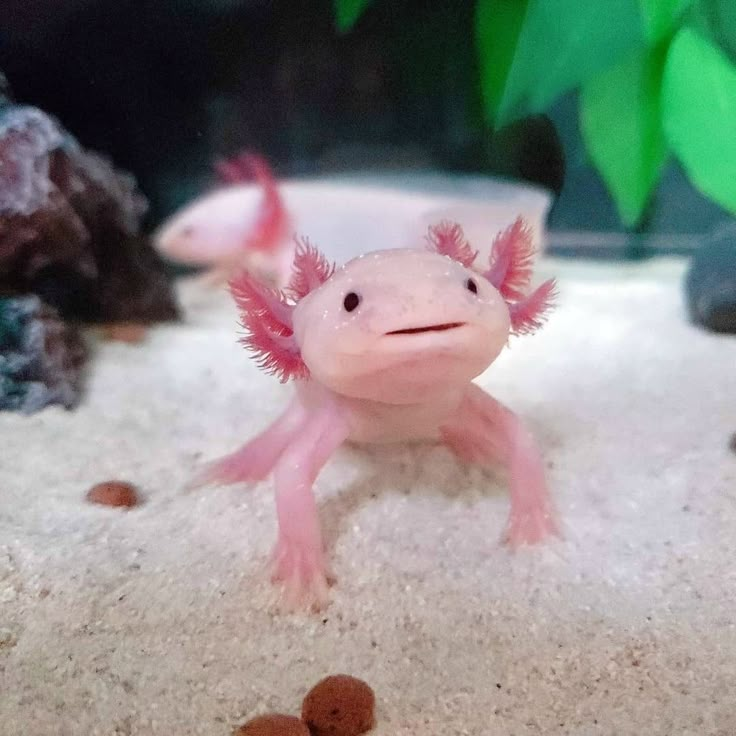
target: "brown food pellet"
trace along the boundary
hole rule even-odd
[[[108,324],[103,327],[103,336],[108,340],[129,343],[133,344],[142,342],[146,336],[148,328],[145,324],[130,322],[120,322],[118,323],[112,323]]]
[[[138,504],[139,499],[135,487],[128,483],[120,481],[109,481],[97,484],[90,489],[87,494],[87,500],[92,503],[116,507],[132,507]]]
[[[729,442],[729,446],[730,450],[734,453],[736,453],[736,432],[734,432],[731,436]]]
[[[372,690],[365,682],[347,675],[334,675],[324,679],[314,686],[304,699],[302,709],[302,719],[308,726],[312,736],[357,736],[371,730],[374,725],[375,696]]]
[[[255,718],[242,725],[233,732],[233,736],[310,736],[309,731],[305,724],[298,718],[291,716],[279,714],[269,714]]]

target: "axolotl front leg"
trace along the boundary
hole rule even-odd
[[[273,580],[284,585],[284,604],[287,609],[318,608],[326,605],[328,597],[328,574],[321,531],[313,491],[313,484],[319,472],[332,454],[348,436],[348,427],[337,409],[331,406],[308,411],[296,397],[287,410],[268,428],[237,451],[209,465],[197,479],[197,485],[208,483],[227,484],[262,480],[273,471],[278,524],[278,538],[273,557]]]
[[[329,576],[316,504],[313,492],[313,484],[319,472],[332,454],[347,438],[349,433],[348,425],[334,408],[328,407],[310,415],[301,432],[287,447],[277,462],[274,474],[278,523],[278,538],[273,561],[273,580],[284,585],[284,603],[288,609],[309,608],[319,609],[327,604]]]
[[[475,384],[471,384],[456,416],[442,428],[442,435],[446,444],[463,460],[488,466],[501,462],[507,466],[510,478],[511,511],[503,540],[513,547],[540,542],[549,535],[559,533],[558,527],[545,479],[542,459],[533,437],[518,417]]]

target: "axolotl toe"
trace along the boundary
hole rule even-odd
[[[457,224],[441,223],[429,230],[427,249],[384,250],[366,254],[336,270],[307,240],[298,244],[290,287],[282,291],[273,290],[246,273],[231,281],[231,290],[242,316],[244,343],[262,367],[283,381],[294,380],[297,388],[289,406],[271,426],[239,450],[209,466],[198,482],[232,483],[262,480],[273,472],[279,530],[274,560],[274,579],[283,583],[287,606],[319,608],[327,603],[329,576],[312,485],[333,452],[344,442],[379,443],[424,440],[445,442],[462,460],[487,465],[502,463],[509,469],[511,508],[505,539],[512,545],[538,542],[557,529],[539,450],[519,418],[472,382],[497,358],[512,334],[530,333],[541,326],[554,298],[554,281],[547,281],[529,294],[533,255],[529,229],[520,219],[495,239],[487,267],[476,267],[476,256]]]

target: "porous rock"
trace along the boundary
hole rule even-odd
[[[65,317],[91,322],[123,321],[152,322],[178,318],[178,309],[170,282],[162,263],[139,227],[148,205],[130,175],[117,171],[105,157],[83,149],[57,121],[37,108],[15,104],[0,94],[0,290],[6,293],[36,293]]]

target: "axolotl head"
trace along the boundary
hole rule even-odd
[[[219,177],[225,185],[187,205],[162,224],[154,235],[154,244],[158,251],[167,258],[183,264],[214,267],[226,271],[239,265],[245,266],[263,280],[269,280],[285,285],[289,278],[294,252],[289,236],[291,228],[290,218],[273,174],[266,160],[254,154],[245,153],[235,159],[218,164]]]
[[[244,274],[231,284],[246,330],[245,344],[256,354],[262,367],[282,378],[310,378],[341,395],[395,404],[420,402],[435,392],[466,384],[485,370],[500,353],[512,333],[530,332],[540,326],[553,297],[554,282],[548,281],[530,295],[522,293],[531,277],[532,250],[530,233],[520,219],[495,239],[488,270],[475,268],[476,253],[470,249],[459,226],[445,222],[429,230],[429,249],[384,250],[366,254],[336,270],[306,241],[297,250],[293,279],[287,292],[273,292]]]
[[[348,396],[392,403],[415,403],[437,389],[465,384],[485,370],[501,351],[508,339],[510,327],[509,309],[497,289],[483,277],[444,255],[427,251],[406,249],[373,252],[351,261],[297,304],[293,318],[294,334],[304,362],[313,378],[333,391]]]
[[[162,255],[174,261],[191,265],[210,265],[233,260],[242,255],[244,244],[248,231],[253,225],[258,204],[256,191],[245,192],[240,188],[222,188],[201,198],[186,206],[161,225],[154,235],[155,246]]]

